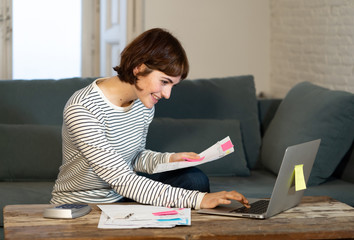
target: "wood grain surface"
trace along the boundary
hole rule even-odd
[[[101,211],[96,205],[92,205],[92,210],[88,215],[75,219],[64,220],[62,219],[47,219],[42,216],[44,209],[53,206],[44,204],[32,205],[9,205],[4,208],[4,225],[5,239],[9,240],[16,239],[124,239],[227,239],[344,239],[354,239],[354,208],[342,203],[327,197],[304,197],[300,205],[273,217],[265,220],[259,220],[199,214],[193,210],[192,213],[192,226],[179,226],[168,229],[139,229],[129,230],[107,229],[98,229],[97,227]]]

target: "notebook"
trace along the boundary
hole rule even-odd
[[[304,193],[305,189],[301,190],[295,189],[295,167],[300,166],[303,172],[304,182],[306,184],[310,175],[318,150],[321,140],[319,139],[291,146],[286,149],[282,162],[273,190],[272,194],[270,199],[249,199],[252,208],[246,209],[243,205],[236,201],[229,205],[221,205],[213,209],[202,209],[198,210],[198,213],[207,214],[221,215],[252,218],[265,219],[280,213],[299,204]]]

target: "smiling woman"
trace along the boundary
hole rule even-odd
[[[35,79],[64,78],[77,76],[81,76],[81,0],[13,0],[13,79]]]
[[[207,177],[201,170],[192,167],[163,173],[152,174],[157,164],[180,161],[186,159],[200,159],[195,152],[164,153],[152,151],[145,148],[149,125],[152,121],[154,114],[154,107],[161,98],[169,99],[173,85],[177,84],[187,76],[189,67],[187,57],[179,41],[170,33],[164,29],[154,28],[143,33],[130,43],[121,54],[120,65],[115,68],[119,75],[110,77],[98,79],[88,86],[76,92],[68,101],[64,110],[63,135],[63,162],[52,193],[52,203],[107,203],[131,199],[140,203],[171,207],[206,208],[214,207],[220,204],[230,203],[229,199],[238,200],[245,204],[249,203],[244,196],[234,191],[230,192],[209,193],[209,181]]]

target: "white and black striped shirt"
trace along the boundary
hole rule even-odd
[[[134,171],[152,173],[158,163],[168,162],[171,153],[162,153],[145,150],[145,143],[149,125],[153,119],[154,109],[147,109],[140,100],[135,100],[130,106],[122,108],[112,104],[103,94],[97,85],[96,81],[86,87],[76,92],[67,103],[64,110],[64,120],[62,132],[63,142],[63,162],[52,193],[51,203],[57,204],[82,202],[87,203],[109,203],[118,201],[123,196],[141,203],[162,206],[198,208],[205,193],[177,188],[137,175]]]

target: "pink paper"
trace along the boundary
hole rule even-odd
[[[183,159],[184,159],[189,162],[194,162],[201,161],[206,157],[204,157],[197,159],[192,159],[183,157]]]
[[[158,216],[171,215],[175,215],[179,213],[175,210],[170,210],[172,211],[168,211],[158,212],[152,213],[153,215]]]
[[[221,145],[223,151],[225,151],[233,147],[233,145],[230,139],[229,141]]]

